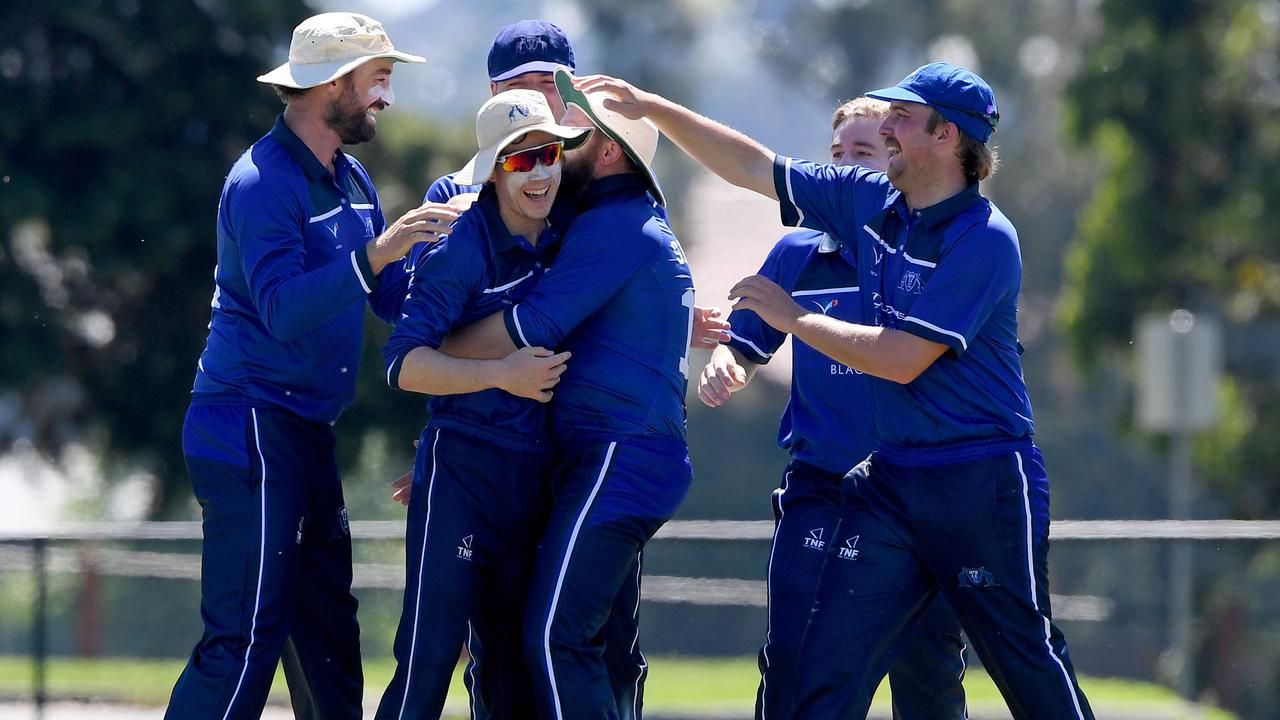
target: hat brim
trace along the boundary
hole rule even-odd
[[[665,197],[658,182],[656,175],[648,162],[637,153],[630,143],[601,120],[585,94],[573,86],[571,75],[562,69],[555,71],[555,81],[558,92],[565,106],[575,105],[587,115],[594,125],[620,146],[626,155],[645,173],[654,197],[660,205],[666,206]]]
[[[515,139],[531,132],[542,131],[564,140],[566,149],[572,149],[585,142],[592,128],[571,127],[545,122],[520,128],[503,137],[499,142],[483,148],[467,162],[465,166],[454,175],[453,182],[458,185],[479,185],[488,181],[493,173],[497,158],[503,149]]]
[[[921,96],[909,90],[897,86],[893,86],[865,93],[863,94],[867,97],[887,101],[903,101],[929,105],[930,103]]]
[[[333,81],[349,73],[358,67],[374,59],[383,58],[399,62],[414,63],[426,63],[426,58],[419,56],[393,50],[375,55],[367,55],[325,63],[312,63],[304,64],[287,62],[267,73],[256,78],[259,82],[298,89],[307,89]]]

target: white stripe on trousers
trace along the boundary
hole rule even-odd
[[[791,476],[791,469],[785,473],[782,486],[777,492],[778,515],[767,568],[766,593],[766,642],[761,651],[765,661],[765,670],[761,672],[761,696],[760,700],[761,720],[765,720],[766,714],[766,699],[768,690],[766,676],[766,671],[772,666],[768,654],[768,648],[771,641],[772,628],[771,624],[772,614],[772,579],[774,560],[778,539],[778,531],[785,516],[784,498]]]
[[[1014,453],[1022,485],[1024,510],[1026,522],[1027,567],[1030,586],[1032,604],[1043,620],[1045,645],[1050,656],[1060,669],[1065,682],[1067,691],[1072,700],[1077,717],[1083,720],[1083,714],[1076,696],[1075,688],[1067,671],[1064,664],[1054,651],[1051,644],[1051,629],[1050,621],[1039,608],[1037,597],[1037,587],[1034,567],[1032,545],[1032,516],[1029,504],[1029,484],[1023,466],[1022,453]]]
[[[437,468],[436,457],[436,448],[438,444],[440,431],[438,427],[432,443],[431,453],[432,469],[427,494],[427,510],[423,528],[423,540],[421,549],[415,601],[414,619],[409,652],[407,659],[404,694],[398,717],[403,718],[408,699],[419,623],[422,586],[426,554],[426,547],[430,520],[432,491]]]
[[[255,603],[251,623],[249,643],[245,651],[242,670],[235,689],[222,719],[227,720],[246,676],[249,662],[250,653],[256,638],[256,626],[261,599],[262,579],[265,561],[266,521],[266,489],[267,483],[265,458],[262,450],[258,420],[255,408],[251,408],[251,416],[253,421],[255,445],[259,456],[262,469],[261,476],[260,501],[261,508],[260,521],[260,550]]]
[[[643,550],[636,555],[636,572],[635,576],[636,594],[636,602],[633,611],[633,626],[636,630],[628,653],[634,655],[637,651],[639,635],[638,620],[638,613],[640,604]],[[647,660],[641,650],[638,671],[633,690],[633,707],[632,720],[639,720],[640,716],[639,707],[640,699],[639,692],[639,686],[647,668]]]
[[[544,627],[544,657],[557,720],[564,720],[551,656],[550,639],[551,630],[561,589],[580,529],[601,486],[610,464],[617,442],[610,443],[596,481],[576,520],[564,554]]]

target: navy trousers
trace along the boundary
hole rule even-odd
[[[427,425],[419,444],[407,520],[407,576],[402,613],[394,645],[397,669],[379,704],[377,719],[439,719],[463,643],[469,648],[472,661],[465,672],[474,718],[528,718],[535,701],[530,676],[522,654],[522,632],[529,575],[550,506],[550,484],[554,455],[548,451],[510,449],[455,428]]]
[[[757,691],[756,716],[759,720],[784,720],[790,716],[795,699],[799,651],[824,568],[830,562],[843,562],[858,546],[849,547],[840,529],[844,473],[833,473],[800,461],[791,461],[772,499],[775,522],[775,533],[768,564],[768,624],[765,643],[759,654],[761,681]],[[921,626],[913,633],[904,653],[889,671],[895,717],[901,720],[958,720],[967,716],[962,680],[965,668],[965,647],[958,620],[942,598],[933,601]]]
[[[189,474],[203,514],[201,605],[204,632],[172,692],[166,716],[174,720],[259,718],[282,655],[297,716],[331,719],[360,718],[363,683],[356,616],[357,603],[350,591],[352,576],[351,543],[335,456],[333,429],[274,408],[194,404],[188,411],[183,430],[183,445]]]
[[[611,670],[605,659],[607,642],[625,665],[627,653],[619,653],[618,645],[635,649],[637,622],[641,550],[654,533],[672,516],[687,492],[693,477],[685,443],[673,439],[621,437],[615,440],[581,441],[564,451],[553,481],[554,507],[535,562],[525,626],[525,657],[533,673],[539,716],[550,720],[613,720],[638,716],[639,687],[631,695],[637,706],[619,706],[625,679]],[[635,683],[642,681],[643,659]],[[635,601],[627,599],[633,588]]]
[[[1051,620],[1048,584],[1049,483],[1039,451],[1029,442],[1024,450],[943,465],[913,466],[890,463],[875,454],[851,471],[842,528],[836,539],[852,550],[832,559],[824,571],[810,624],[801,649],[796,719],[865,718],[872,693],[904,647],[924,608],[939,591],[946,597],[1017,720],[1093,719],[1093,714],[1077,682],[1062,634]]]

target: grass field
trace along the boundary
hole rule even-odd
[[[645,708],[653,713],[749,717],[758,677],[754,658],[703,658],[659,656],[650,658],[650,674],[646,685]],[[182,665],[182,661],[109,658],[98,660],[54,658],[48,666],[46,681],[49,694],[55,698],[102,700],[142,706],[163,706]],[[1207,720],[1232,720],[1231,714],[1213,709],[1183,710],[1181,701],[1168,689],[1154,684],[1102,678],[1083,678],[1081,682],[1100,717],[1120,716],[1195,717]],[[0,695],[8,699],[30,696],[33,670],[28,657],[0,656]],[[964,681],[973,716],[998,716],[1004,704],[987,674],[973,670]],[[366,687],[372,694],[385,685],[394,668],[390,661],[365,662]],[[458,717],[465,717],[466,697],[458,671],[450,697],[449,710]],[[278,674],[272,690],[273,701],[288,702],[283,677]],[[887,688],[883,685],[875,702],[883,713],[889,708]]]

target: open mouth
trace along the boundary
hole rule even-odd
[[[382,111],[388,106],[384,101],[376,101],[366,109],[366,115],[371,118]]]
[[[545,198],[549,191],[549,187],[533,190],[524,190],[523,194],[528,198],[535,201],[539,201]]]

